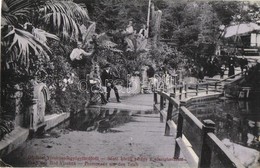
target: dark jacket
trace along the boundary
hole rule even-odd
[[[150,78],[154,77],[155,72],[152,66],[149,66],[148,70],[147,68],[147,74],[148,78]]]
[[[106,81],[112,83],[115,78],[115,77],[110,70],[108,73],[106,70],[103,70],[103,71],[101,75],[102,85],[104,85],[105,87]]]

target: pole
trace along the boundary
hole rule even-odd
[[[149,28],[150,14],[150,10],[151,6],[150,8],[151,4],[151,0],[149,0],[148,6],[148,10],[147,21],[147,27],[148,37],[149,35]]]

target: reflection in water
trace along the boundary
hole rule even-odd
[[[225,100],[210,100],[206,102],[195,102],[189,105],[188,108],[199,120],[209,119],[213,120],[216,124],[216,129],[215,133],[221,140],[225,138],[229,138],[232,142],[236,143],[259,150],[260,150],[260,108],[260,104],[257,100],[253,101],[240,101],[224,99]]]
[[[75,116],[72,116],[68,127],[73,130],[86,131],[92,131],[96,130],[96,131],[104,133],[105,132],[116,132],[115,130],[111,130],[111,128],[116,127],[125,123],[127,123],[133,121],[132,117],[131,116],[131,112],[129,111],[120,110],[116,109],[107,109],[95,108],[91,109],[91,108],[86,110],[86,111]]]

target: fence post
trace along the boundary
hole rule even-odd
[[[167,116],[165,130],[165,136],[169,136],[170,134],[170,128],[167,122],[172,119],[172,115],[173,105],[170,100],[169,103],[167,112]],[[170,97],[174,97],[174,93],[170,93]]]
[[[181,100],[182,96],[183,85],[182,87],[181,85],[179,92],[179,100]]]
[[[215,84],[215,93],[217,90],[217,81]]]
[[[211,149],[206,142],[207,133],[212,132],[214,133],[215,129],[215,124],[212,120],[206,119],[208,120],[203,120],[202,135],[202,146],[201,153],[199,157],[199,167],[202,168],[210,167],[211,161],[212,151]]]
[[[155,90],[154,95],[154,104],[158,104],[157,93]]]
[[[163,122],[163,116],[161,112],[163,110],[164,106],[164,99],[162,95],[160,95],[160,122]]]
[[[196,85],[196,96],[198,96],[198,82]]]
[[[183,117],[179,111],[178,116],[177,131],[176,137],[175,140],[178,138],[182,137],[183,121]],[[178,159],[180,155],[180,147],[177,142],[176,140],[175,145],[174,158]],[[178,112],[180,109],[180,107],[177,107]]]
[[[208,94],[208,92],[209,84],[207,82],[206,87],[206,94]]]
[[[185,94],[185,98],[187,98],[187,84],[184,85]]]

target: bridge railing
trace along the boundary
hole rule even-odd
[[[244,167],[237,158],[232,155],[224,145],[216,136],[214,133],[215,127],[215,123],[210,120],[203,120],[203,122],[199,121],[185,106],[185,102],[181,102],[174,97],[175,93],[168,94],[162,91],[154,91],[154,109],[160,113],[160,122],[166,121],[165,128],[165,135],[168,136],[173,132],[176,133],[175,137],[176,143],[174,156],[177,160],[180,156],[180,151],[184,155],[187,161],[191,167]],[[173,115],[178,115],[178,120],[177,127],[173,120]],[[160,96],[160,101],[158,101],[158,96]],[[165,106],[168,104],[168,107]]]
[[[175,95],[176,99],[178,96],[179,100],[182,100],[183,98],[187,98],[189,95],[194,96],[198,96],[200,92],[201,93],[209,94],[209,92],[215,92],[224,93],[223,86],[224,88],[224,82],[236,77],[237,76],[243,75],[241,72],[236,74],[235,74],[224,79],[223,79],[216,81],[204,82],[198,83],[200,82],[194,83],[186,83],[182,82],[181,84],[175,84],[177,83],[172,84],[168,87],[165,89],[166,88],[162,88],[167,92],[171,92]]]

